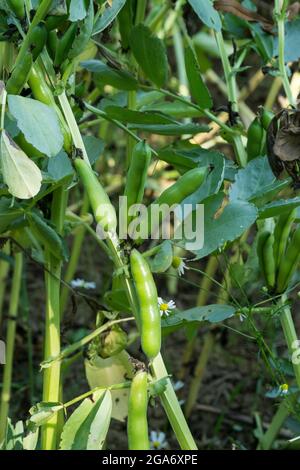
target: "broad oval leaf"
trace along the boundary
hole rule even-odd
[[[215,323],[222,322],[227,319],[231,317],[235,314],[235,308],[229,305],[215,304],[210,305],[197,307],[182,311],[177,311],[173,314],[169,316],[162,319],[162,327],[165,333],[173,331],[184,326],[186,326],[190,323],[197,323],[207,321],[211,323]]]
[[[23,133],[27,141],[43,153],[50,157],[57,155],[63,145],[63,139],[57,115],[53,109],[45,104],[33,99],[20,96],[8,95],[8,103],[10,112],[17,122],[19,128]]]
[[[29,199],[35,196],[40,191],[42,180],[42,175],[40,170],[36,164],[28,158],[26,154],[22,151],[10,137],[8,133],[4,130],[1,135],[1,143],[0,147],[1,151],[1,166],[4,180],[8,187],[10,193],[14,196],[21,199]]]
[[[29,413],[30,413],[29,424],[35,428],[40,426],[44,424],[48,421],[59,411],[63,409],[63,404],[59,402],[40,402],[30,408]]]
[[[204,82],[201,75],[198,60],[194,51],[191,46],[185,49],[185,62],[186,72],[189,83],[191,94],[194,99],[199,106],[204,109],[210,109],[213,104],[212,99],[207,87]]]
[[[222,25],[219,13],[213,8],[213,4],[211,0],[188,0],[188,2],[202,22],[207,26],[217,31],[221,30]]]
[[[156,112],[150,112],[144,111],[142,112],[129,109],[118,106],[106,106],[105,111],[110,118],[119,120],[126,123],[137,124],[144,124],[149,125],[164,124],[177,123],[170,117],[162,113]]]
[[[154,134],[163,135],[170,135],[178,136],[188,134],[194,135],[203,132],[207,132],[211,129],[207,125],[190,123],[185,124],[177,123],[172,124],[153,125],[149,124],[132,124],[128,126],[130,128],[150,133]]]
[[[151,271],[154,273],[159,273],[164,272],[171,266],[173,258],[173,249],[172,244],[169,240],[165,240],[159,247],[159,249],[153,258],[147,258],[148,263],[150,266]]]
[[[105,441],[111,418],[112,404],[111,394],[109,390],[105,391],[101,390],[94,393],[92,398],[86,398],[72,414],[65,424],[61,435],[60,448],[62,450],[101,450]]]
[[[73,42],[71,50],[69,52],[68,57],[71,59],[76,57],[80,55],[85,49],[91,37],[93,29],[94,19],[94,9],[92,0],[90,2],[87,14],[83,20],[79,24],[79,32],[76,36]]]
[[[168,65],[166,49],[162,40],[152,34],[150,29],[142,24],[139,24],[133,28],[130,36],[130,45],[134,56],[147,78],[154,83],[158,88],[163,87],[167,80],[168,72]]]

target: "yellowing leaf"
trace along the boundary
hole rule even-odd
[[[42,177],[41,171],[35,163],[27,157],[27,156],[17,145],[11,138],[8,133],[4,130],[1,135],[0,149],[1,159],[1,167],[4,181],[7,185],[10,193],[14,196],[21,199],[29,199],[35,196],[39,191],[41,187]]]

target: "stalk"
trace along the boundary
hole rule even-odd
[[[280,430],[290,413],[290,409],[288,405],[288,399],[284,399],[281,403],[276,412],[267,430],[263,435],[258,446],[258,450],[269,450],[273,443]]]
[[[0,259],[0,329],[1,327],[2,322],[3,308],[4,300],[6,289],[7,278],[9,271],[9,266],[10,268],[8,261],[5,259]],[[10,250],[10,245],[8,241],[4,246],[2,252],[4,255],[9,256]]]
[[[277,22],[278,34],[278,62],[279,70],[282,82],[289,104],[294,107],[297,106],[291,90],[289,80],[287,74],[285,63],[285,24],[286,10],[287,2],[283,2],[282,0],[275,0],[275,6],[274,10],[275,16]]]
[[[232,111],[238,112],[238,106],[237,89],[235,75],[232,70],[226,51],[223,36],[221,31],[215,32],[215,36],[219,51],[221,59],[227,87],[228,93],[228,97],[232,107]],[[247,162],[247,157],[243,143],[240,135],[234,134],[232,137],[236,158],[239,166],[244,167]]]
[[[190,416],[198,396],[204,374],[209,360],[215,344],[215,339],[213,333],[209,330],[204,337],[204,343],[198,360],[194,371],[193,378],[190,385],[189,391],[188,398],[185,404],[185,415],[187,418]]]
[[[85,236],[86,230],[85,224],[81,224],[76,230],[73,243],[72,248],[70,259],[68,265],[64,278],[65,283],[69,284],[74,277],[76,272],[81,252],[83,241]],[[69,296],[69,288],[65,285],[62,287],[60,303],[61,307],[61,316],[63,316],[65,310],[68,302]],[[81,211],[81,215],[85,215],[87,213],[89,205],[87,194],[85,193],[83,197],[83,202]]]
[[[14,348],[15,342],[16,323],[19,306],[20,293],[22,277],[23,261],[23,256],[21,252],[14,254],[14,267],[9,308],[9,318],[7,324],[6,347],[6,362],[4,367],[3,382],[3,386],[1,396],[0,425],[0,443],[5,439],[7,422],[11,395],[11,387],[13,367]]]
[[[58,356],[60,353],[60,282],[62,266],[62,261],[56,258],[48,252],[45,253],[47,270],[45,274],[46,292],[46,315],[45,336],[44,357],[46,359],[52,356]],[[44,401],[56,402],[60,400],[60,363],[56,362],[44,371],[43,398]],[[57,232],[61,234],[63,230],[64,219],[67,201],[67,193],[63,186],[53,192],[52,209],[52,221],[56,227]],[[43,450],[52,450],[56,449],[57,439],[59,438],[58,421],[58,415],[56,415],[44,425],[42,435],[42,446]]]
[[[282,329],[284,333],[285,338],[289,353],[292,359],[292,354],[296,351],[298,343],[298,337],[296,332],[295,327],[291,313],[290,306],[286,303],[287,299],[286,294],[283,294],[279,302],[279,307],[282,307],[280,311],[280,318]],[[294,371],[297,385],[300,391],[300,363],[297,364],[298,361],[293,361],[293,367]]]

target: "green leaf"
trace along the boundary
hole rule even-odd
[[[164,43],[157,37],[153,35],[150,29],[142,24],[139,24],[133,28],[130,36],[130,44],[133,55],[142,69],[147,79],[153,82],[158,88],[163,87],[167,80],[168,74],[168,63],[166,49]]]
[[[50,419],[59,411],[63,409],[63,404],[59,402],[41,402],[30,408],[29,413],[30,413],[29,424],[34,426],[32,428],[38,427],[46,423]]]
[[[241,169],[236,173],[234,182],[231,187],[229,195],[231,201],[238,200],[244,200],[252,202],[259,207],[266,204],[268,202],[284,188],[290,184],[290,179],[280,180],[275,179],[270,167],[267,157],[258,157],[249,162],[245,168]]]
[[[70,1],[69,12],[69,20],[72,22],[76,22],[82,20],[86,17],[87,13],[85,2],[85,0],[72,0]]]
[[[285,62],[293,62],[298,60],[300,56],[300,19],[298,18],[293,21],[287,21],[285,24],[285,55],[284,53],[285,58]],[[274,50],[273,55],[274,57],[278,56],[278,38],[279,37],[275,36],[274,41]]]
[[[99,17],[94,26],[93,32],[93,36],[94,35],[99,33],[108,27],[118,14],[127,1],[125,0],[113,0],[112,5],[111,7],[108,3],[103,14]]]
[[[165,240],[159,247],[158,251],[153,258],[147,258],[147,261],[149,265],[152,272],[155,273],[159,273],[164,272],[171,266],[173,258],[173,249],[172,244],[169,240]]]
[[[290,199],[283,199],[274,201],[259,208],[259,218],[262,219],[268,218],[270,217],[274,217],[283,213],[287,211],[291,211],[291,210],[300,206],[300,196]]]
[[[0,148],[1,162],[1,166],[4,182],[7,184],[9,191],[12,195],[21,199],[29,199],[35,196],[39,191],[41,187],[42,177],[41,171],[35,163],[27,157],[27,156],[16,144],[10,137],[8,133],[4,130],[1,135]]]
[[[189,83],[191,94],[194,99],[199,106],[204,109],[210,109],[213,104],[211,96],[202,78],[198,61],[195,53],[191,46],[185,49],[185,62],[186,72]]]
[[[198,133],[207,132],[211,129],[206,125],[196,124],[190,123],[192,124],[183,124],[179,123],[177,124],[151,125],[141,124],[133,124],[128,126],[129,128],[138,130],[154,134],[163,135],[170,135],[178,136],[187,134],[194,135]]]
[[[217,323],[222,322],[227,319],[231,317],[235,314],[235,309],[233,306],[227,305],[212,304],[207,306],[197,307],[182,311],[177,311],[173,314],[166,317],[162,318],[162,329],[171,329],[173,330],[185,326],[189,323],[197,323],[207,321],[211,323]]]
[[[213,8],[213,3],[209,0],[188,0],[188,2],[191,6],[197,15],[204,24],[210,28],[214,29],[216,31],[220,31],[222,26],[222,25],[219,13]]]
[[[131,308],[128,302],[126,291],[122,289],[114,289],[110,291],[107,291],[104,295],[104,301],[107,306],[113,310],[118,311],[126,312],[127,313],[131,313]]]
[[[61,151],[57,156],[51,158],[48,162],[48,166],[47,170],[48,174],[53,181],[60,181],[74,174],[74,170],[69,158],[65,152]]]
[[[10,223],[17,219],[22,213],[22,209],[14,206],[12,206],[12,200],[7,198],[1,198],[0,201],[0,233],[3,233],[9,227]]]
[[[134,124],[144,124],[149,125],[174,123],[179,124],[171,118],[161,113],[153,113],[144,111],[142,112],[136,111],[129,109],[117,106],[106,106],[105,111],[110,118],[116,119],[122,122]]]
[[[95,73],[95,83],[102,86],[106,84],[118,89],[123,90],[136,90],[138,87],[138,83],[136,79],[128,72],[124,70],[115,69],[110,67],[106,64],[100,60],[96,60],[81,61],[80,65],[87,70]]]
[[[176,101],[172,102],[168,101],[164,101],[155,104],[152,102],[144,106],[139,110],[147,112],[158,112],[166,114],[173,118],[178,119],[198,117],[202,117],[202,112],[182,102]]]
[[[92,166],[99,159],[103,152],[104,148],[104,142],[100,139],[92,135],[87,135],[89,136],[83,136],[83,140],[87,153],[89,160]]]
[[[60,450],[101,450],[105,441],[111,418],[112,404],[111,394],[110,391],[98,391],[93,394],[93,400],[90,398],[86,398],[72,414],[65,424],[62,432],[60,446]]]
[[[8,95],[8,103],[10,112],[17,121],[18,127],[23,133],[27,141],[43,153],[50,157],[57,155],[61,149],[63,144],[63,138],[57,116],[54,110],[50,107],[36,100],[29,98],[25,98],[21,96]]]
[[[257,217],[257,209],[254,205],[244,201],[232,201],[220,212],[224,196],[224,193],[219,193],[201,201],[204,205],[204,244],[203,248],[193,251],[196,255],[196,259],[200,259],[221,248],[228,242],[231,242],[243,234],[255,221]]]
[[[83,20],[78,24],[79,32],[76,36],[74,40],[70,52],[69,50],[68,58],[72,59],[80,55],[85,49],[91,37],[93,29],[94,19],[94,9],[92,0],[90,2],[87,14]]]

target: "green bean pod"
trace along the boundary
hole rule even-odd
[[[30,228],[33,234],[44,246],[53,256],[59,259],[65,258],[65,252],[62,240],[53,228],[47,224],[45,220],[38,216],[34,211],[27,215],[27,220],[28,218]]]
[[[30,43],[32,50],[33,60],[36,60],[39,55],[42,51],[45,45],[47,40],[48,32],[44,24],[45,23],[41,23],[36,26],[33,29],[30,36]]]
[[[7,3],[9,7],[16,16],[21,20],[23,20],[25,17],[25,7],[24,0],[6,0]]]
[[[30,74],[33,62],[32,54],[28,50],[24,56],[20,63],[14,68],[11,75],[6,84],[6,90],[8,94],[19,95],[27,81]]]
[[[284,257],[289,237],[292,226],[296,217],[296,209],[295,209],[287,213],[284,213],[279,216],[275,226],[274,235],[274,257],[277,268],[278,267],[282,258]]]
[[[147,381],[147,373],[143,371],[139,371],[133,378],[130,390],[128,406],[128,419],[127,424],[128,444],[129,450],[149,450],[150,447],[149,442],[148,430],[147,413],[148,402]]]
[[[247,149],[246,147],[248,158],[248,162],[255,158],[261,155],[261,153],[264,141],[264,130],[262,126],[258,117],[256,117],[252,122],[249,127],[247,133]]]
[[[128,210],[132,205],[141,203],[143,199],[145,186],[147,177],[147,172],[151,159],[151,150],[145,141],[139,142],[134,147],[130,165],[128,170],[126,183],[123,195],[127,197],[127,204]],[[128,216],[128,224],[133,217]]]
[[[257,246],[257,252],[261,269],[268,288],[270,291],[274,288],[276,280],[275,275],[276,277],[276,269],[273,250],[274,240],[274,235],[267,231],[263,231],[259,236]]]
[[[196,191],[201,186],[205,179],[207,175],[208,171],[207,167],[201,167],[197,168],[194,168],[188,171],[181,176],[172,186],[168,188],[158,197],[154,203],[158,205],[165,204],[171,206],[174,204],[179,204],[185,199]]]
[[[161,344],[161,318],[158,303],[157,289],[151,272],[148,263],[138,251],[135,248],[131,253],[130,259],[131,271],[134,282],[139,303],[140,310],[138,319],[141,336],[141,344],[143,351],[149,359],[153,359],[160,352]]]
[[[116,231],[117,223],[117,218],[115,210],[107,194],[90,166],[83,160],[77,157],[74,162],[75,167],[80,178],[87,192],[92,209],[97,223],[99,223],[103,230],[114,233]]]
[[[55,67],[59,67],[66,58],[75,38],[76,33],[77,29],[77,23],[72,23],[68,28],[66,32],[63,35],[58,41],[54,60],[54,65]]]
[[[276,289],[278,293],[283,293],[286,289],[290,280],[294,273],[300,260],[300,226],[295,231],[283,257],[281,259],[278,271],[277,282],[277,289]]]
[[[45,25],[47,29],[49,32],[56,29],[66,21],[68,17],[68,15],[48,15],[46,19],[45,20]]]
[[[271,122],[274,117],[274,113],[271,111],[264,109],[262,109],[261,112],[260,117],[260,121],[265,131],[267,131],[268,128]]]

